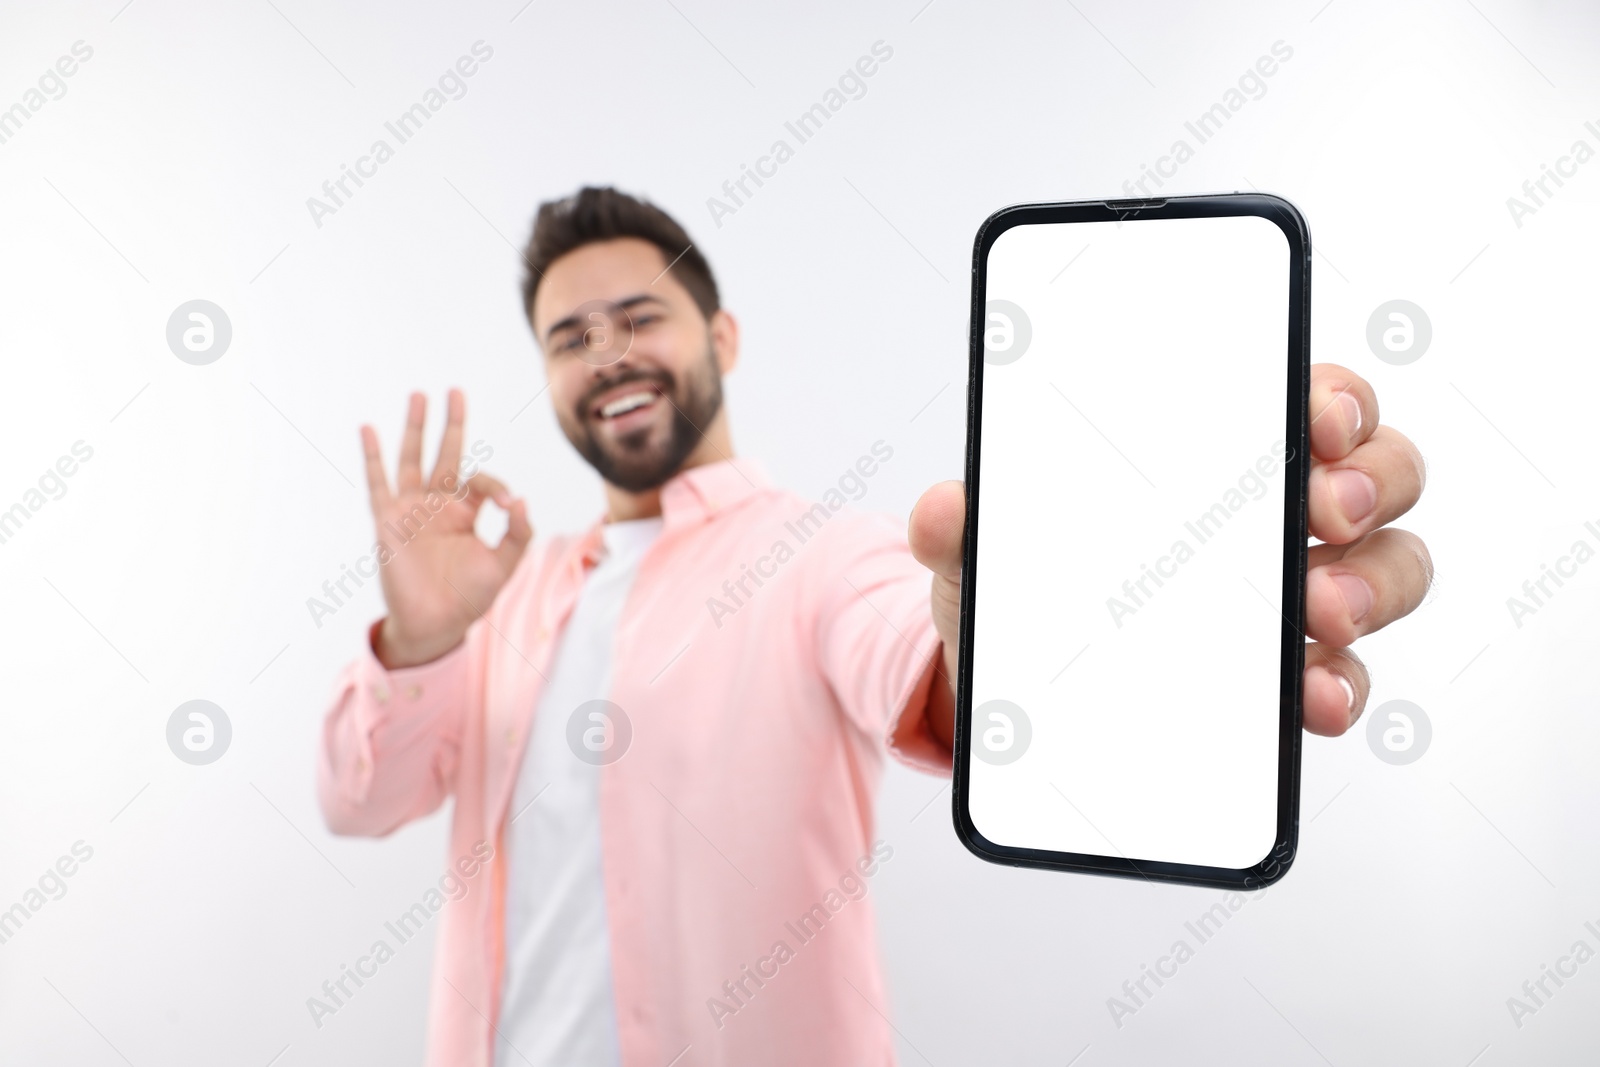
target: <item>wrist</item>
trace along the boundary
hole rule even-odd
[[[460,644],[465,634],[439,635],[429,639],[419,639],[402,634],[392,617],[385,617],[370,631],[370,644],[375,657],[386,670],[396,670],[424,665],[440,658]]]
[[[929,686],[925,713],[930,732],[944,747],[953,750],[955,729],[955,705],[954,676],[951,657],[946,653],[934,659],[933,676]]]

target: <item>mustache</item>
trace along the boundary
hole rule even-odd
[[[589,390],[577,405],[580,415],[587,415],[596,400],[604,393],[618,386],[634,382],[646,382],[657,385],[665,395],[670,396],[674,393],[674,382],[671,376],[664,372],[650,372],[639,370],[598,382]]]

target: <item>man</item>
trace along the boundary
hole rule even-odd
[[[387,482],[374,430],[361,427],[388,611],[340,679],[322,738],[318,794],[335,833],[383,835],[455,798],[449,862],[465,892],[442,906],[430,1019],[430,1065],[613,1064],[635,1067],[771,1064],[891,1064],[895,1058],[867,885],[893,848],[874,839],[872,805],[885,751],[931,774],[950,774],[964,489],[958,481],[932,486],[912,509],[908,542],[891,519],[844,509],[845,493],[893,455],[880,441],[820,504],[770,485],[758,463],[735,454],[720,382],[740,356],[738,322],[720,303],[711,270],[679,225],[653,206],[610,189],[589,189],[541,207],[525,257],[524,307],[543,356],[554,411],[569,441],[603,478],[607,506],[582,535],[534,537],[525,502],[484,472],[458,486],[466,401],[453,390],[436,465],[425,480],[421,462],[425,399],[411,397],[395,488]],[[1369,692],[1365,668],[1345,646],[1413,610],[1428,587],[1432,568],[1420,539],[1385,525],[1414,505],[1422,489],[1422,459],[1404,436],[1380,424],[1373,389],[1347,369],[1321,364],[1312,373],[1312,547],[1308,579],[1306,729],[1337,736],[1356,720]],[[495,547],[478,540],[473,523],[487,500],[509,512],[508,531]]]

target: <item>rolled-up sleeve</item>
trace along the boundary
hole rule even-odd
[[[472,687],[467,684],[472,644],[480,639],[481,622],[473,625],[463,643],[437,660],[415,667],[387,671],[372,652],[372,640],[379,621],[369,630],[367,648],[340,671],[323,724],[318,762],[318,797],[327,825],[336,834],[382,836],[436,809],[453,790],[460,751],[461,731]]]

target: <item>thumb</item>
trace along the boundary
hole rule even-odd
[[[495,555],[505,574],[509,575],[513,571],[532,539],[533,529],[527,517],[525,499],[518,498],[512,502],[508,510],[508,525],[504,535],[494,550]]]
[[[952,480],[936,484],[925,492],[913,508],[908,525],[908,540],[914,557],[923,565],[940,577],[959,583],[961,575],[963,533],[966,507],[964,484],[960,481]]]

